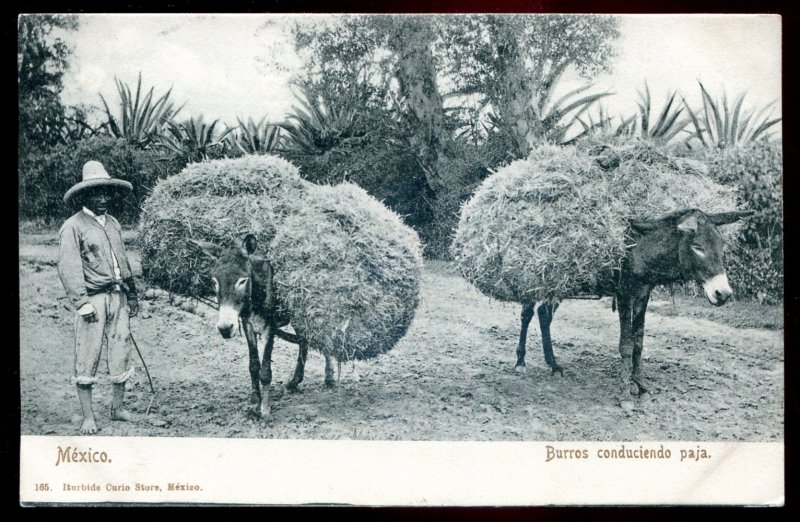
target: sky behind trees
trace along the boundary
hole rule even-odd
[[[207,120],[218,118],[235,125],[237,116],[281,120],[294,101],[288,80],[303,66],[288,39],[287,22],[298,18],[288,15],[80,15],[80,29],[62,36],[74,48],[62,98],[66,104],[82,103],[97,106],[101,104],[98,92],[116,100],[115,76],[133,86],[140,71],[144,86],[155,86],[157,95],[172,87],[172,98],[179,103],[186,101],[183,115],[204,115]],[[596,89],[617,93],[602,102],[610,114],[632,114],[636,108],[637,91],[647,79],[656,107],[660,107],[669,91],[676,88],[692,103],[699,103],[698,78],[715,94],[725,89],[730,97],[744,90],[748,92],[746,102],[762,105],[777,99],[776,114],[780,114],[781,82],[781,29],[779,16],[650,15],[646,16],[623,16],[617,56],[612,60],[612,73],[596,79]],[[574,75],[566,75],[559,91],[566,92],[583,82]]]

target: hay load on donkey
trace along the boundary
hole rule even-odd
[[[645,306],[654,285],[691,280],[701,283],[712,304],[723,304],[731,294],[721,259],[725,229],[716,230],[716,226],[733,222],[747,214],[737,212],[734,191],[709,179],[700,163],[671,156],[645,143],[622,145],[544,146],[534,150],[528,158],[503,167],[485,181],[463,207],[452,248],[455,264],[462,275],[482,292],[494,298],[523,304],[521,333],[516,367],[523,370],[527,329],[537,302],[545,359],[553,371],[562,372],[552,352],[549,325],[560,300],[583,295],[615,295],[623,329],[619,348],[623,354],[623,382],[633,374],[640,393],[647,391],[638,369]]]
[[[419,301],[422,259],[417,233],[401,222],[399,217],[356,185],[347,183],[335,186],[315,186],[304,204],[286,218],[270,247],[277,291],[290,314],[294,328],[303,332],[311,346],[320,346],[340,360],[371,358],[392,348],[408,329]]]
[[[301,179],[295,166],[284,160],[266,155],[193,164],[181,173],[160,183],[144,206],[140,228],[143,274],[149,283],[195,298],[215,293],[221,306],[217,326],[224,337],[234,336],[240,318],[250,346],[253,401],[261,404],[261,415],[270,412],[266,391],[271,380],[270,356],[274,334],[300,345],[298,364],[289,387],[294,388],[302,380],[307,348],[317,349],[326,356],[326,384],[333,384],[332,360],[370,359],[393,348],[406,332],[418,306],[422,263],[421,248],[417,234],[401,222],[399,216],[357,187],[351,185],[319,186]],[[267,344],[261,364],[255,347],[256,333],[261,333]],[[279,329],[290,322],[295,334]]]
[[[238,159],[214,161],[190,164],[180,173],[158,183],[150,196],[143,204],[140,222],[138,240],[142,253],[142,273],[147,282],[171,292],[192,297],[205,297],[213,292],[211,277],[213,262],[189,243],[188,239],[204,240],[225,247],[238,246],[246,233],[254,233],[261,245],[269,245],[283,219],[304,196],[311,184],[300,178],[298,169],[288,161],[272,156],[246,156]]]

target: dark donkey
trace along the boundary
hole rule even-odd
[[[219,306],[217,329],[225,339],[235,336],[240,319],[248,345],[250,358],[249,368],[252,384],[251,403],[255,406],[254,413],[266,418],[270,412],[269,389],[272,377],[271,358],[275,336],[299,345],[297,364],[292,379],[285,387],[290,391],[295,391],[303,378],[308,349],[308,343],[300,332],[292,334],[279,329],[289,324],[289,318],[278,306],[274,291],[273,272],[268,260],[253,255],[257,247],[255,235],[247,234],[243,240],[241,248],[224,249],[211,243],[193,240],[189,241],[217,260],[212,277]],[[331,387],[334,383],[333,359],[326,354],[325,384]],[[259,358],[257,340],[258,334],[266,339],[261,362]]]
[[[752,214],[752,210],[711,214],[694,209],[684,209],[669,213],[659,219],[631,222],[632,243],[628,248],[620,269],[615,271],[609,279],[611,286],[598,289],[601,295],[613,295],[619,313],[620,329],[619,349],[622,359],[620,378],[620,400],[622,408],[629,409],[633,407],[632,390],[641,396],[649,392],[640,364],[643,345],[645,314],[651,291],[657,285],[694,280],[701,285],[709,302],[720,307],[733,295],[722,263],[723,240],[716,227],[733,222]],[[550,332],[550,326],[559,302],[553,299],[541,302],[538,311],[545,360],[554,372],[564,373],[554,357]],[[535,302],[523,304],[521,316],[522,320],[516,367],[518,371],[524,370],[528,326],[533,316]]]

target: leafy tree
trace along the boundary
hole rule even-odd
[[[78,22],[76,17],[57,15],[22,15],[18,21],[18,46],[19,136],[20,153],[34,148],[45,148],[63,141],[62,129],[65,123],[65,110],[60,101],[60,94],[63,89],[62,77],[68,68],[68,61],[71,51],[65,42],[56,35],[58,30],[77,30]]]
[[[311,25],[297,25],[294,30],[296,48],[305,56],[309,67],[302,81],[311,100],[319,95],[331,99],[351,99],[354,92],[358,93],[358,100],[364,110],[383,111],[385,119],[404,131],[405,139],[417,158],[418,166],[424,171],[429,189],[435,193],[453,185],[453,180],[443,179],[437,166],[440,159],[447,155],[448,144],[452,137],[452,131],[445,123],[443,100],[438,85],[436,61],[431,47],[438,38],[436,21],[440,18],[408,16],[351,16],[343,18],[336,23],[315,23]]]
[[[335,95],[361,89],[369,91],[369,100],[384,107],[394,94],[406,111],[404,115],[412,129],[410,140],[420,156],[422,166],[428,169],[447,148],[447,142],[459,125],[467,126],[467,121],[455,122],[448,115],[468,114],[474,127],[475,113],[493,114],[493,126],[501,124],[517,143],[512,155],[523,156],[540,140],[560,141],[579,115],[607,93],[583,94],[580,98],[566,97],[553,101],[557,85],[567,71],[573,69],[587,79],[607,70],[615,51],[613,43],[619,36],[619,19],[608,16],[539,15],[472,15],[426,17],[404,16],[346,16],[340,23],[316,22],[311,26],[297,25],[294,31],[296,48],[305,56],[308,69],[303,81],[319,91]],[[572,95],[584,92],[583,87]]]
[[[422,200],[428,205],[430,221],[441,225],[436,237],[422,238],[430,242],[447,241],[461,202],[498,161],[526,155],[531,145],[542,139],[561,142],[577,117],[605,94],[583,94],[584,88],[552,102],[556,85],[570,65],[587,78],[606,68],[613,53],[612,40],[618,36],[618,21],[612,17],[526,16],[381,16],[373,15],[321,20],[296,24],[293,30],[295,47],[307,65],[297,82],[304,86],[308,100],[332,100],[316,118],[297,118],[296,123],[319,121],[318,129],[338,130],[342,126],[327,123],[342,120],[326,109],[337,106],[336,99],[358,101],[348,113],[371,115],[363,121],[381,122],[379,133],[387,147],[398,148],[415,159],[411,165],[423,173]],[[495,144],[506,146],[504,154],[496,155]],[[411,176],[407,167],[397,170],[398,175]],[[307,136],[332,135],[315,131]]]
[[[296,51],[303,57],[306,64],[305,72],[296,81],[309,99],[325,96],[332,98],[346,98],[357,92],[367,105],[380,106],[384,104],[392,76],[391,56],[385,50],[385,28],[377,22],[381,17],[343,16],[332,20],[318,20],[295,24],[291,31]]]
[[[619,19],[610,16],[540,15],[486,15],[461,18],[447,18],[437,52],[441,59],[440,68],[456,87],[449,96],[474,96],[480,108],[489,107],[496,121],[503,123],[518,144],[514,155],[525,156],[533,145],[554,133],[561,136],[564,116],[573,111],[571,123],[576,121],[576,117],[605,94],[590,94],[576,100],[566,97],[555,103],[551,102],[558,84],[565,73],[572,68],[582,77],[588,79],[608,70],[615,51],[613,43],[619,36]]]

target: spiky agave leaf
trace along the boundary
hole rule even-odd
[[[303,91],[299,93],[295,92],[299,104],[292,106],[292,112],[281,126],[287,133],[287,143],[290,148],[306,154],[321,154],[333,147],[357,139],[361,139],[366,135],[358,131],[361,112],[358,108],[358,101],[355,95],[349,97],[324,99],[314,96],[309,96],[307,92]]]
[[[693,110],[685,99],[683,101],[694,128],[694,135],[705,148],[724,148],[736,146],[756,141],[760,139],[767,139],[773,134],[765,132],[782,120],[782,118],[771,118],[774,108],[774,101],[758,109],[744,110],[744,99],[747,91],[741,93],[734,99],[733,106],[729,107],[727,95],[723,91],[722,98],[715,100],[702,83],[698,82],[700,86],[703,106],[702,112]]]
[[[683,131],[690,122],[689,118],[680,118],[685,107],[675,107],[675,100],[678,95],[677,91],[672,91],[654,121],[652,117],[654,113],[652,105],[652,99],[648,84],[645,80],[644,91],[638,91],[639,99],[637,100],[638,112],[637,119],[640,123],[638,128],[634,125],[630,127],[630,134],[661,144],[666,144],[672,141],[677,135]]]
[[[239,126],[236,134],[232,136],[229,142],[243,153],[247,155],[256,154],[270,154],[278,148],[281,140],[280,129],[278,125],[268,123],[265,115],[257,124],[251,117],[245,122],[240,118],[236,118]]]
[[[207,159],[209,151],[212,147],[220,145],[224,139],[233,129],[226,129],[220,135],[215,131],[219,120],[214,120],[209,126],[205,123],[202,115],[197,118],[192,117],[180,124],[173,120],[169,120],[166,131],[161,136],[158,144],[190,162]]]
[[[575,99],[576,96],[588,90],[595,85],[590,83],[582,85],[566,93],[551,104],[548,101],[552,92],[535,100],[531,107],[530,115],[535,121],[535,127],[539,135],[534,137],[541,141],[546,141],[552,143],[566,143],[565,136],[574,125],[580,125],[579,119],[596,103],[601,99],[614,93],[609,92],[589,94]]]
[[[120,119],[115,116],[102,93],[100,95],[108,121],[107,126],[114,137],[124,139],[133,145],[141,148],[145,148],[158,141],[159,135],[163,132],[168,120],[176,116],[183,106],[176,109],[173,103],[169,100],[171,93],[171,88],[153,103],[154,88],[151,88],[142,98],[141,77],[139,72],[135,96],[131,95],[131,90],[128,84],[115,77],[115,82],[120,102]]]

